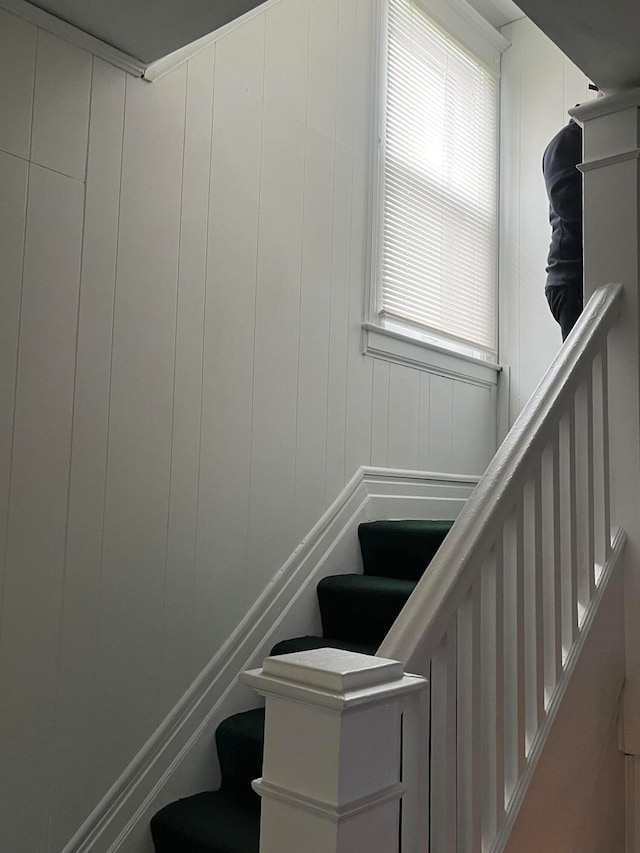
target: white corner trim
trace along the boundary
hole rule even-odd
[[[248,688],[240,684],[238,677],[243,670],[260,665],[274,644],[285,637],[314,632],[319,625],[315,589],[317,582],[326,575],[361,571],[357,531],[359,522],[383,518],[456,518],[479,478],[473,475],[455,475],[368,467],[359,469],[338,497],[291,555],[232,634],[65,846],[60,853],[129,853],[128,839],[164,803],[163,792],[174,771],[195,754],[209,754],[212,733],[217,723],[234,711],[251,707],[256,704]]]
[[[500,366],[462,353],[458,353],[437,345],[415,340],[398,332],[370,323],[363,323],[363,354],[433,373],[449,378],[468,382],[490,388],[497,385]]]
[[[51,14],[25,0],[0,0],[0,7],[11,13],[60,38],[137,77],[141,77],[145,74],[146,64],[93,36],[66,21]]]
[[[144,71],[144,79],[152,83],[173,70],[225,36],[255,16],[263,13],[281,0],[267,0],[256,7],[217,29],[213,32],[149,64]]]

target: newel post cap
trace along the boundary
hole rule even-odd
[[[394,660],[331,648],[323,648],[269,657],[264,660],[262,668],[245,672],[241,676],[241,680],[263,695],[292,699],[337,710],[381,699],[385,696],[400,695],[427,688],[427,680],[419,676],[405,675],[402,663]]]

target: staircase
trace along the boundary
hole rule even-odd
[[[324,647],[333,647],[370,654],[374,654],[454,522],[448,521],[377,521],[360,525],[358,532],[364,570],[364,574],[348,574],[326,577],[318,585],[317,592],[323,631],[323,637],[306,636],[283,641],[274,646],[272,654],[277,655]],[[215,733],[222,780],[219,791],[203,792],[168,805],[155,815],[150,823],[156,853],[256,853],[259,849],[260,799],[251,789],[251,781],[261,775],[264,725],[264,708],[259,708],[235,715],[223,721]]]

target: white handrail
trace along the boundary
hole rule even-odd
[[[608,336],[622,305],[622,286],[610,284],[596,290],[576,326],[509,433],[377,653],[382,657],[402,661],[407,671],[429,677],[431,698],[430,811],[430,853],[501,852],[547,730],[557,709],[595,611],[603,597],[624,542],[624,534],[611,532],[609,467]]]
[[[548,440],[550,430],[563,411],[562,406],[574,392],[583,375],[582,367],[590,366],[618,315],[622,296],[622,285],[608,284],[596,290],[567,340],[524,408],[457,519],[450,533],[378,650],[380,656],[402,661],[409,671],[416,671],[418,660],[430,660],[446,632],[447,626],[471,586],[474,569],[478,569],[513,506],[514,495],[521,488],[542,448]]]

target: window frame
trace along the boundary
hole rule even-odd
[[[382,232],[381,227],[384,162],[383,149],[387,63],[386,50],[388,15],[388,0],[377,0],[377,16],[378,30],[375,36],[373,56],[372,131],[369,231],[368,272],[366,285],[364,321],[362,325],[363,354],[452,377],[495,386],[501,368],[497,362],[488,360],[484,354],[473,351],[473,347],[459,344],[445,336],[412,330],[402,330],[396,322],[385,323],[379,313],[381,294]],[[464,0],[414,0],[434,21],[471,52],[500,79],[500,55],[510,43]],[[496,280],[496,341],[497,345],[498,284]],[[498,277],[498,247],[496,243],[496,277]],[[499,191],[496,196],[496,214],[499,206]]]

